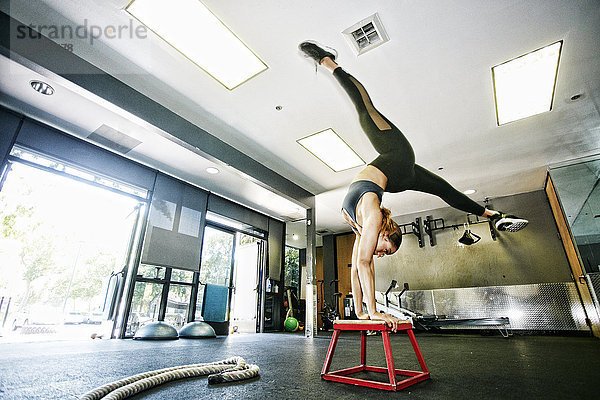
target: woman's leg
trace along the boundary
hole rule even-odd
[[[409,160],[414,164],[414,153],[411,145],[403,133],[375,108],[368,93],[362,84],[355,78],[340,67],[333,70],[333,75],[341,86],[345,91],[354,105],[359,117],[359,121],[362,128],[377,152],[381,154],[392,151],[397,152],[396,156],[401,159]]]
[[[478,216],[490,217],[498,212],[484,209],[484,207],[477,203],[461,192],[457,190],[442,178],[437,175],[418,165],[415,165],[415,175],[413,187],[410,189],[435,195],[439,197],[452,207]]]
[[[515,232],[521,230],[529,224],[527,220],[516,216],[485,208],[454,188],[445,180],[433,173],[418,165],[415,165],[415,175],[414,184],[411,190],[419,191],[432,194],[439,197],[452,207],[478,216],[482,216],[490,219],[495,225],[498,230]]]
[[[411,145],[403,133],[375,108],[364,86],[355,78],[340,67],[327,56],[321,64],[331,71],[338,82],[348,95],[355,107],[359,117],[360,125],[375,149],[380,155],[369,164],[381,170],[387,178],[386,192],[399,192],[407,189],[414,183],[414,170],[415,156]]]

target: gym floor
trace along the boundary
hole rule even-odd
[[[0,399],[73,399],[98,386],[139,373],[179,365],[217,361],[236,355],[260,367],[260,377],[231,384],[208,386],[206,377],[175,381],[141,393],[130,399],[305,399],[399,398],[422,399],[461,399],[598,398],[596,381],[600,368],[600,342],[592,337],[516,336],[505,338],[499,335],[418,333],[417,338],[432,378],[396,393],[321,380],[320,375],[330,338],[326,336],[307,340],[301,334],[268,333],[263,334],[236,334],[215,339],[162,341],[110,340],[65,341],[0,344]],[[360,358],[360,338],[358,334],[343,332],[335,353],[332,370],[358,365]],[[418,364],[406,334],[396,334],[391,336],[396,369],[418,370]],[[385,366],[381,336],[368,336],[367,361],[369,365]],[[372,374],[384,381],[384,374]]]

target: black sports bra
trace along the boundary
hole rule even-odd
[[[358,226],[356,215],[356,208],[358,203],[364,194],[371,192],[375,193],[378,197],[381,203],[384,189],[372,181],[360,180],[352,183],[350,186],[342,204],[342,208],[349,216],[354,223]]]

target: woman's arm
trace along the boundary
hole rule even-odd
[[[354,307],[356,315],[359,319],[369,319],[369,315],[363,312],[363,295],[359,279],[358,270],[357,260],[358,256],[358,249],[360,241],[360,235],[356,234],[355,241],[353,247],[352,257],[351,280],[351,284],[353,297]]]
[[[376,248],[382,221],[379,200],[375,194],[367,193],[362,199],[359,211],[362,217],[362,232],[360,240],[357,247],[357,266],[358,278],[367,308],[370,319],[375,320],[384,320],[395,331],[397,328],[398,320],[392,316],[380,313],[376,311],[375,289],[375,282],[373,256]]]

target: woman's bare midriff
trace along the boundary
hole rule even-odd
[[[377,168],[373,166],[369,165],[356,175],[357,176],[353,179],[352,183],[358,181],[370,181],[376,184],[381,187],[385,190],[387,183],[387,177]]]

